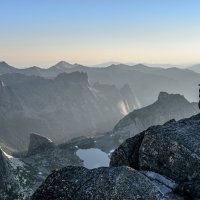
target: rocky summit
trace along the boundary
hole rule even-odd
[[[110,166],[129,166],[136,169],[140,170],[144,170],[153,171],[163,175],[176,181],[179,185],[177,190],[193,198],[200,198],[199,194],[200,166],[200,114],[199,114],[188,119],[184,119],[177,122],[174,119],[168,122],[161,126],[154,126],[139,134],[132,138],[127,139],[119,148],[114,151],[112,155],[111,160]]]
[[[171,120],[163,125],[153,126],[137,135],[128,139],[117,148],[113,153],[111,157],[110,167],[93,169],[89,170],[83,167],[78,167],[72,166],[66,167],[58,171],[54,171],[36,191],[32,196],[32,200],[55,199],[86,199],[90,200],[95,199],[139,199],[143,200],[150,199],[164,199],[168,200],[183,199],[200,199],[199,191],[200,181],[200,114],[187,119],[183,119],[179,121]]]
[[[33,196],[31,200],[52,200],[61,199],[65,200],[69,199],[86,200],[91,200],[114,199],[118,200],[125,199],[134,199],[132,200],[145,199],[154,200],[167,199],[157,186],[145,175],[135,170],[128,167],[113,167],[107,168],[105,167],[89,170],[83,167],[77,167],[69,166],[58,171],[54,171],[46,180]]]

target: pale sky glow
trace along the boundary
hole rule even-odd
[[[3,60],[13,65],[23,67],[35,65],[44,67],[52,65],[61,60],[63,60],[73,63],[80,63],[85,65],[111,61],[150,63],[164,63],[179,64],[200,63],[200,0],[108,0],[14,0],[0,0],[0,60]]]

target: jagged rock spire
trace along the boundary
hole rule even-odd
[[[33,155],[42,151],[46,149],[50,149],[54,147],[54,143],[49,139],[45,137],[35,133],[31,133],[30,136],[30,141],[28,149],[28,151],[27,155]]]

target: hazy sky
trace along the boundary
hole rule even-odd
[[[13,65],[18,66],[33,66],[31,65],[45,66],[52,65],[58,61],[63,60],[85,64],[92,64],[110,61],[153,63],[195,63],[200,62],[200,0],[0,0],[0,60],[4,60]]]

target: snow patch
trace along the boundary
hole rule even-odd
[[[170,188],[174,189],[177,185],[175,182],[159,174],[154,172],[149,171],[145,173],[146,175],[147,176],[152,179],[156,180],[165,185],[169,187]]]
[[[24,167],[24,163],[17,158],[14,157],[8,154],[1,149],[1,150],[3,153],[3,154],[7,160],[8,160],[10,165],[11,165],[12,168],[16,170],[18,167],[23,168]]]
[[[177,185],[174,181],[163,176],[157,173],[150,171],[142,171],[141,173],[143,174],[150,179],[155,186],[159,189],[161,193],[168,196],[169,194],[169,196],[173,194],[173,190],[177,187]]]
[[[113,149],[109,151],[108,156],[111,157],[112,153],[116,150],[114,149]]]

